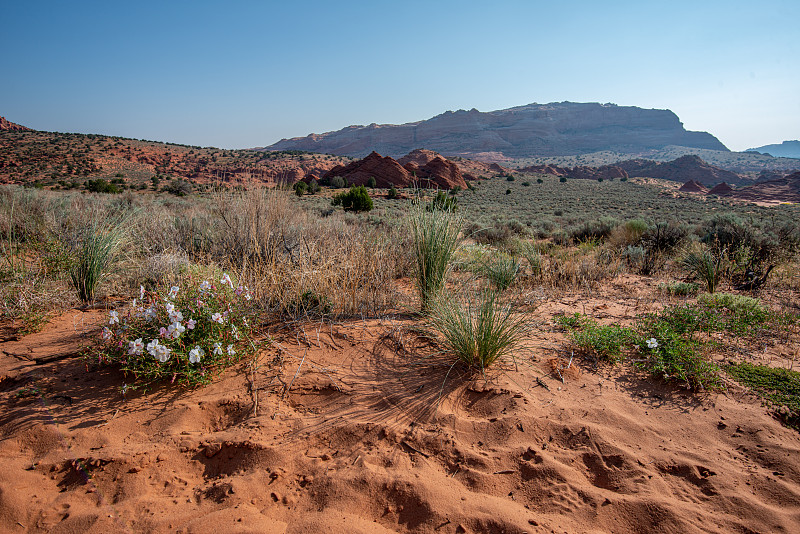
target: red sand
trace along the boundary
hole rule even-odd
[[[761,404],[734,386],[727,393],[698,396],[645,378],[626,366],[594,368],[576,358],[569,367],[561,334],[544,328],[531,337],[532,350],[484,379],[466,380],[445,358],[428,356],[433,351],[414,335],[412,319],[357,321],[332,326],[311,323],[276,336],[252,368],[244,361],[207,388],[186,392],[165,387],[145,394],[120,392],[124,377],[112,369],[95,369],[78,357],[37,364],[27,358],[71,354],[87,343],[86,333],[102,313],[72,311],[49,324],[41,333],[0,344],[0,532],[106,533],[111,532],[333,532],[508,532],[576,533],[799,532],[800,524],[800,435],[776,422]],[[544,304],[531,318],[544,324],[556,309],[613,317],[640,304],[637,295],[610,304],[575,298]]]

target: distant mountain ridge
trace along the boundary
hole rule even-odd
[[[418,148],[433,150],[447,156],[470,156],[481,153],[496,152],[510,158],[528,157],[533,155],[552,156],[591,153],[606,150],[633,153],[674,145],[702,149],[729,151],[718,139],[709,133],[688,131],[672,111],[606,104],[561,102],[546,104],[531,104],[497,111],[481,112],[476,109],[449,111],[426,120],[398,125],[381,125],[375,124],[350,126],[337,131],[283,140],[264,148],[268,150],[301,150],[359,157],[374,151],[397,157]]]
[[[777,157],[800,158],[800,140],[788,140],[778,144],[771,144],[755,148],[747,149],[747,152],[757,152],[763,154],[767,154]]]

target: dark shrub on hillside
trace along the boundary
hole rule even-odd
[[[370,211],[373,207],[373,202],[367,190],[364,186],[352,186],[348,192],[337,194],[332,201],[333,206],[341,205],[345,211],[361,212]]]
[[[294,189],[295,193],[298,197],[302,196],[307,192],[308,188],[308,184],[302,181],[298,181],[294,186]]]
[[[337,189],[346,187],[347,184],[345,179],[343,177],[339,176],[335,176],[329,179],[329,186],[333,188],[337,188]]]
[[[120,192],[120,189],[114,184],[110,183],[104,179],[100,178],[92,180],[88,180],[85,184],[88,191],[92,192],[105,193],[116,194]]]
[[[430,211],[436,210],[453,212],[457,211],[457,205],[458,199],[447,195],[444,191],[439,191],[426,209]]]
[[[602,240],[609,236],[618,223],[616,219],[609,217],[602,217],[593,221],[587,221],[577,228],[571,230],[571,240],[579,242],[590,240]]]

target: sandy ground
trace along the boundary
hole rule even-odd
[[[543,301],[531,315],[533,330],[527,350],[485,378],[469,377],[415,334],[416,320],[405,316],[335,324],[307,323],[275,332],[256,362],[242,362],[209,387],[187,392],[165,387],[145,393],[120,393],[125,378],[112,369],[100,368],[75,355],[96,333],[104,312],[74,310],[50,322],[41,333],[0,342],[0,532],[106,533],[110,532],[263,533],[324,532],[689,533],[800,532],[800,434],[779,424],[758,401],[734,386],[725,393],[696,395],[651,380],[624,366],[594,368],[590,362],[576,358],[569,367],[563,335],[549,326],[552,313],[581,311],[615,321],[644,305],[634,292],[612,300],[572,297]]]

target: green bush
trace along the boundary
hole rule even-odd
[[[308,183],[307,193],[312,195],[315,194],[320,191],[320,187],[319,183],[316,179],[312,178]]]
[[[671,295],[678,296],[689,296],[696,295],[699,291],[699,285],[695,283],[679,282],[673,282],[659,285],[659,290]]]
[[[335,176],[330,178],[328,183],[331,188],[340,189],[346,187],[347,183],[344,177],[339,176]]]
[[[337,194],[332,201],[333,206],[341,205],[345,211],[362,212],[367,212],[373,209],[373,202],[367,190],[364,186],[352,186],[348,192]]]
[[[300,197],[304,195],[308,190],[308,184],[302,181],[298,181],[294,186],[294,189],[296,196]]]
[[[100,362],[118,367],[135,378],[133,388],[144,388],[156,382],[168,380],[182,386],[191,387],[209,383],[218,372],[234,363],[254,348],[249,338],[250,328],[248,306],[250,295],[246,287],[234,288],[229,276],[223,275],[218,286],[206,281],[197,284],[191,281],[183,288],[174,285],[169,291],[147,292],[142,288],[130,311],[122,315],[115,311],[110,312],[109,323],[103,330],[101,344],[94,350]]]
[[[377,186],[377,182],[375,178],[376,177],[370,176],[367,181],[366,184],[366,186],[373,189]]]
[[[121,192],[120,188],[116,185],[109,182],[101,178],[91,180],[87,180],[85,184],[87,190],[91,192],[116,194]]]
[[[560,182],[563,183],[567,182],[567,178],[563,176],[562,175],[559,179]]]
[[[392,185],[389,190],[387,194],[387,198],[390,199],[394,199],[398,198],[398,192],[396,188]]]

